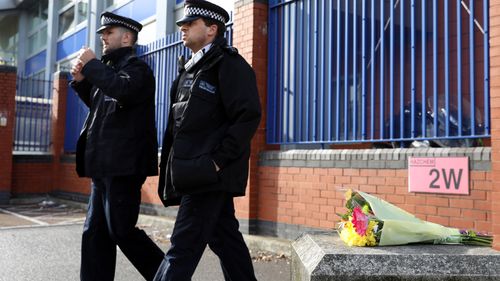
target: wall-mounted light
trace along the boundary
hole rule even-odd
[[[6,127],[7,125],[8,120],[7,117],[7,113],[5,112],[0,112],[0,127]]]

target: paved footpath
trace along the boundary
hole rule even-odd
[[[37,204],[29,206],[0,206],[0,281],[36,281],[40,280],[61,281],[79,281],[80,246],[83,225],[84,211],[59,205],[47,207]],[[263,281],[281,281],[290,280],[290,268],[289,259],[281,255],[252,251],[257,279]],[[218,259],[207,247],[192,281],[224,281]],[[144,280],[122,253],[118,250],[116,275],[115,280],[120,281],[131,281]],[[170,229],[163,227],[159,229],[157,224],[148,223],[148,219],[140,219],[143,223],[141,226],[160,246],[165,251],[169,246],[168,240]]]

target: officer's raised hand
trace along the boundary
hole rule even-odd
[[[82,47],[84,48],[80,49],[79,54],[77,58],[78,60],[82,65],[82,67],[91,60],[96,58],[96,56],[94,52],[89,48],[87,47]]]
[[[73,81],[74,80],[78,82],[81,82],[85,77],[81,72],[81,71],[83,67],[82,62],[81,64],[78,60],[72,67],[71,71],[70,72],[73,77]]]

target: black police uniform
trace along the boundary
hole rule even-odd
[[[240,225],[235,217],[233,197],[244,195],[247,183],[250,151],[250,142],[260,122],[261,112],[254,71],[234,48],[228,46],[225,38],[218,38],[212,44],[209,50],[202,55],[196,53],[188,63],[180,62],[180,72],[171,89],[170,94],[171,105],[167,129],[165,133],[160,164],[159,195],[165,206],[180,204],[174,229],[171,238],[171,247],[167,252],[154,280],[190,280],[207,244],[219,257],[226,280],[255,280],[252,263],[247,247],[238,229]],[[204,1],[188,1],[186,3],[185,17],[180,22],[193,20],[200,16],[214,18],[226,12],[219,7]],[[199,55],[202,59],[191,61]],[[217,173],[215,163],[220,169]]]
[[[136,57],[132,47],[124,47],[102,56],[101,61],[94,59],[85,64],[81,72],[86,78],[80,82],[72,81],[70,84],[90,110],[77,144],[77,171],[80,176],[92,178],[92,187],[87,216],[82,237],[81,280],[113,280],[115,272],[116,244],[144,277],[148,280],[152,280],[163,257],[163,253],[145,232],[135,227],[138,217],[141,198],[141,188],[147,176],[156,175],[158,171],[157,158],[157,147],[155,121],[155,80],[152,72],[146,63]],[[102,27],[100,31],[107,27],[116,25],[126,27],[136,32],[140,31],[140,23],[109,13],[104,13],[101,18]]]

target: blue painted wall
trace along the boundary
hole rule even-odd
[[[141,21],[156,14],[156,0],[139,0],[141,1],[136,0],[129,3],[113,11],[113,12],[122,16],[128,17],[133,19],[137,21]],[[160,1],[166,1],[162,0]]]
[[[113,11],[115,13],[124,16],[132,18],[138,21],[141,21],[152,16],[156,14],[156,0],[135,0]],[[65,58],[74,53],[78,51],[82,46],[87,45],[87,37],[88,28],[86,27],[79,31],[69,36],[62,40],[57,43],[57,49],[56,60],[58,61]],[[176,0],[177,2],[180,0]]]
[[[45,68],[46,58],[46,50],[44,50],[39,53],[29,58],[25,61],[25,75],[28,76],[41,70]]]
[[[82,46],[87,45],[87,35],[88,29],[86,27],[81,30],[62,40],[57,43],[57,49],[56,60],[60,60],[80,50]]]

